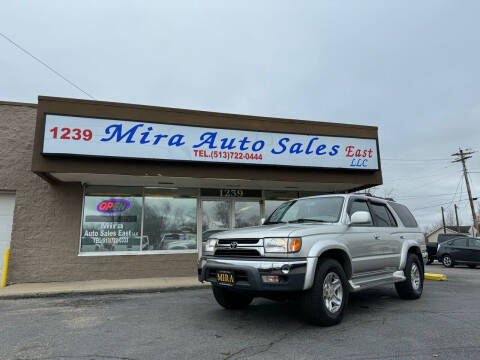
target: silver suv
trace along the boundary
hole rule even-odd
[[[203,254],[199,261],[199,281],[211,282],[214,296],[219,304],[228,309],[246,308],[254,297],[264,297],[275,300],[294,298],[301,302],[301,308],[307,320],[316,324],[326,326],[336,324],[342,320],[349,293],[374,286],[394,283],[398,295],[405,299],[418,299],[423,292],[424,264],[427,254],[422,233],[408,208],[392,200],[356,194],[330,195],[302,198],[285,202],[272,213],[262,226],[247,228],[215,234],[204,243]]]

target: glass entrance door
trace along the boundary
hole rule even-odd
[[[201,200],[201,215],[202,219],[201,232],[201,238],[204,243],[208,237],[213,236],[213,234],[231,229],[230,203],[229,199],[221,199],[217,200]]]
[[[233,227],[238,228],[256,226],[261,224],[261,216],[260,201],[233,200]]]
[[[222,198],[218,199],[201,199],[201,239],[205,242],[207,238],[219,232],[237,228],[261,225],[261,205],[260,200],[251,199],[251,200],[229,198],[229,199]]]

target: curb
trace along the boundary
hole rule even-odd
[[[6,294],[4,295],[0,294],[0,300],[9,300],[24,299],[39,298],[62,297],[84,296],[93,295],[108,295],[131,294],[173,292],[187,290],[198,290],[208,288],[208,285],[189,285],[187,286],[175,286],[152,288],[142,288],[102,290],[74,290],[68,291],[46,292],[35,292],[19,294]]]
[[[445,281],[447,280],[447,276],[443,274],[429,273],[425,273],[424,276],[425,279],[430,280]]]

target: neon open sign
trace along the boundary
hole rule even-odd
[[[97,206],[97,211],[102,212],[100,213],[110,214],[119,213],[128,210],[130,206],[130,202],[128,200],[120,199],[107,199],[109,200],[104,200],[100,202]]]

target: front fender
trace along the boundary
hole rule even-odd
[[[352,258],[350,253],[348,249],[344,244],[331,240],[322,240],[315,243],[309,251],[307,257],[307,266],[306,273],[305,277],[304,290],[311,288],[313,285],[318,259],[320,257],[327,251],[332,250],[339,250],[343,252],[348,256],[348,260],[351,266],[352,262]]]

